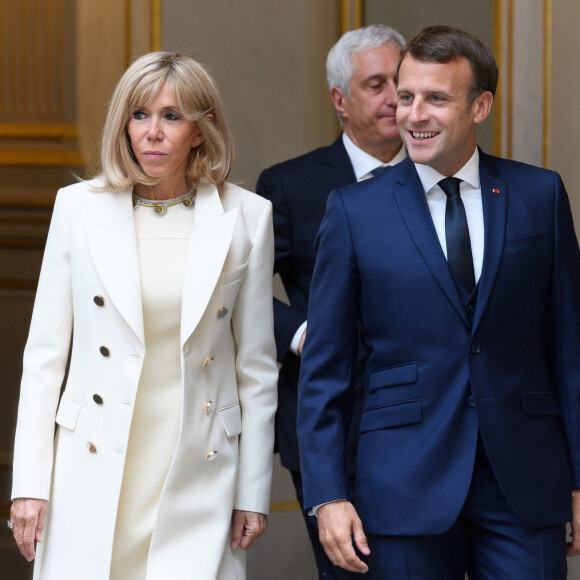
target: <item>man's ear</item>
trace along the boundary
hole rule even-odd
[[[330,92],[331,98],[335,107],[339,114],[343,117],[345,112],[344,101],[346,99],[346,95],[344,93],[341,88],[334,86]]]
[[[472,105],[475,108],[474,113],[474,123],[478,124],[482,122],[489,116],[493,102],[494,97],[490,91],[485,91],[476,98]]]

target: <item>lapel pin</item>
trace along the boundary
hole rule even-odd
[[[500,193],[499,189],[493,188],[492,191],[494,194],[498,194]]]

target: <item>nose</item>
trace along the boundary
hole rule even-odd
[[[410,108],[408,116],[409,121],[416,123],[425,122],[428,118],[428,112],[424,102],[421,99],[415,98]]]
[[[386,104],[392,107],[396,107],[398,99],[397,91],[397,87],[394,83],[390,83],[386,88],[385,93],[385,100]]]
[[[163,138],[163,134],[161,128],[160,120],[155,116],[151,116],[149,124],[147,134],[147,140],[160,140]]]

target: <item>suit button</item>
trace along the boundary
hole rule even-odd
[[[214,360],[214,357],[212,356],[208,356],[203,362],[203,366],[206,367],[210,365]]]
[[[218,455],[218,451],[216,450],[209,452],[206,456],[206,460],[208,461],[212,461],[216,459]]]
[[[98,295],[95,295],[93,299],[94,303],[98,306],[101,307],[105,305],[105,300],[102,296]]]
[[[473,304],[469,304],[467,307],[467,311],[471,314],[473,314],[475,311],[475,306]]]
[[[208,415],[212,413],[215,405],[213,401],[208,401],[205,406],[204,409],[206,415]]]
[[[100,395],[96,393],[92,396],[93,400],[97,405],[103,405],[104,401],[103,397]]]
[[[476,344],[472,344],[470,350],[472,354],[476,355],[480,354],[481,350],[481,349],[480,345]]]
[[[226,317],[229,311],[226,307],[221,307],[217,312],[217,318],[220,319]]]
[[[104,346],[99,347],[99,350],[103,357],[108,357],[110,356],[110,349],[107,347],[103,345]]]
[[[475,403],[473,396],[469,396],[467,400],[468,406],[474,408],[476,406]]]
[[[89,452],[94,454],[97,453],[97,447],[94,443],[89,441],[89,442],[86,443],[86,447],[89,451]]]

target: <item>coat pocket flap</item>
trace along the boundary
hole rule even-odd
[[[503,253],[506,254],[515,253],[537,249],[543,247],[544,236],[542,232],[535,233],[523,236],[505,239],[504,244]]]
[[[553,393],[545,392],[521,392],[522,408],[525,415],[561,415],[557,399]]]
[[[223,276],[222,281],[223,285],[231,284],[243,278],[248,267],[248,260],[245,263],[238,267],[223,272]]]
[[[361,433],[422,422],[422,406],[420,400],[411,400],[378,408],[372,409],[363,413],[360,424],[359,430]]]
[[[370,375],[369,382],[369,389],[372,391],[382,388],[398,385],[416,383],[418,376],[418,372],[417,363],[409,363],[375,371]]]
[[[65,393],[63,393],[58,409],[56,417],[56,423],[65,428],[71,430],[75,429],[80,411],[82,407],[82,404],[71,398]]]
[[[241,414],[240,404],[237,402],[233,404],[217,410],[217,414],[222,424],[227,436],[230,437],[236,436],[240,434],[242,429]]]

